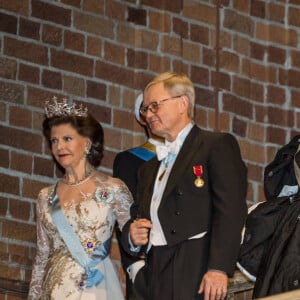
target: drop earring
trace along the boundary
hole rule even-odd
[[[90,149],[87,147],[86,146],[84,153],[86,154],[84,155],[88,155],[90,153]]]

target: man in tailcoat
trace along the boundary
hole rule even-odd
[[[140,110],[152,132],[165,139],[165,144],[156,148],[157,156],[141,166],[139,173],[137,199],[132,210],[132,219],[123,227],[122,240],[124,248],[133,255],[146,258],[141,262],[139,270],[133,270],[134,288],[134,295],[132,299],[145,300],[190,300],[195,299],[216,300],[225,299],[227,291],[228,277],[232,276],[238,254],[242,229],[247,212],[246,200],[247,172],[241,157],[239,146],[235,138],[227,133],[215,133],[202,130],[193,123],[193,115],[195,98],[193,85],[187,75],[167,72],[153,79],[145,88],[142,106]]]

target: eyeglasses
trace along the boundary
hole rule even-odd
[[[178,95],[180,96],[175,96],[157,101],[152,102],[147,106],[141,106],[139,112],[140,110],[140,114],[144,116],[146,115],[148,110],[149,110],[153,113],[156,113],[158,111],[159,107],[163,102],[174,99],[182,97],[182,95]]]

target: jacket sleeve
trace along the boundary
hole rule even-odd
[[[209,173],[211,185],[212,203],[211,235],[211,239],[209,255],[208,268],[213,269],[221,270],[232,276],[237,258],[240,245],[242,228],[246,218],[247,212],[246,198],[247,184],[247,170],[242,160],[239,147],[235,138],[229,134],[221,134],[217,142],[213,144],[209,161]]]

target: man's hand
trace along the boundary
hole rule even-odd
[[[228,277],[224,272],[219,271],[209,270],[203,277],[203,278],[198,291],[199,294],[204,293],[204,300],[221,300],[225,299],[227,293]]]
[[[148,242],[148,236],[149,231],[152,227],[152,223],[149,220],[145,219],[136,219],[130,226],[130,238],[132,242],[135,246],[142,246],[147,244]]]

